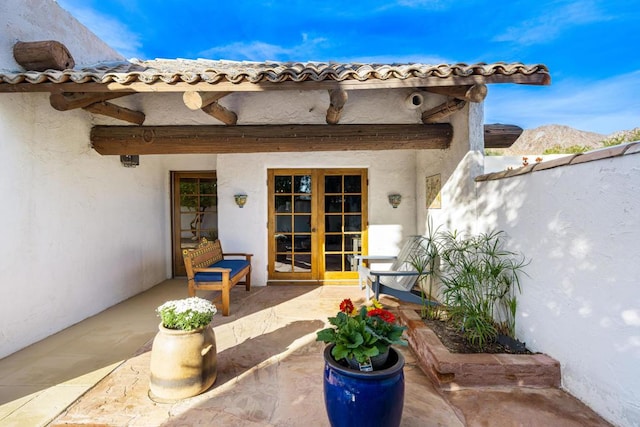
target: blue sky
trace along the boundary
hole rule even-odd
[[[206,2],[191,2],[156,0],[58,0],[59,4],[126,58],[198,58],[261,61],[316,61],[402,63],[412,62],[431,63],[522,62],[528,64],[542,63],[550,67],[552,86],[490,85],[485,107],[485,123],[515,124],[527,129],[547,124],[563,124],[583,130],[607,134],[640,126],[640,0],[553,0],[500,2],[480,0],[379,0],[339,2],[286,0]]]

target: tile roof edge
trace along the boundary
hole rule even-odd
[[[593,161],[609,159],[634,154],[640,154],[640,140],[628,143],[604,148],[584,153],[579,153],[562,157],[552,160],[521,167],[516,169],[489,173],[480,175],[475,178],[475,182],[483,182],[496,180],[513,177],[535,172],[561,167],[570,166]]]

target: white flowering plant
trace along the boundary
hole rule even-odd
[[[155,310],[162,321],[164,328],[189,331],[207,326],[212,320],[217,311],[216,306],[209,301],[198,297],[191,297],[186,299],[167,301]]]

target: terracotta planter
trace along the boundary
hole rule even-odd
[[[217,373],[217,354],[215,336],[214,332],[210,325],[193,331],[187,331],[168,329],[159,324],[159,331],[153,341],[150,366],[150,397],[155,400],[162,401],[174,401],[194,396],[207,390],[215,381]]]

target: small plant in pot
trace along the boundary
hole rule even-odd
[[[372,299],[372,304],[361,308],[357,310],[350,299],[344,299],[340,305],[340,310],[335,317],[329,317],[329,323],[333,326],[322,330],[317,333],[317,341],[334,344],[331,354],[336,361],[344,361],[353,369],[358,369],[362,371],[370,371],[383,366],[387,359],[390,345],[408,345],[402,336],[406,327],[398,325],[394,315],[383,307],[376,299]]]
[[[214,316],[217,312],[216,306],[209,301],[196,297],[192,297],[186,299],[167,301],[156,309],[157,312],[162,321],[162,326],[166,328],[171,329],[190,331],[204,327],[210,324]]]
[[[165,302],[155,310],[161,319],[158,332],[153,340],[150,365],[150,397],[157,402],[171,402],[194,396],[208,389],[215,381],[217,374],[217,351],[214,331],[210,324],[218,309],[211,302],[197,297]]]

